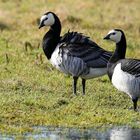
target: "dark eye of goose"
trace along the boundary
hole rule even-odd
[[[117,33],[112,33],[112,35],[115,35]]]
[[[47,16],[44,20],[44,21],[48,19],[48,18]]]

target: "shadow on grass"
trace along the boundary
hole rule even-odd
[[[9,30],[10,29],[8,25],[4,23],[0,22],[0,30],[5,30],[5,29]]]

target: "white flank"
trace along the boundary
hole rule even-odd
[[[119,90],[128,94],[131,98],[134,97],[140,97],[140,78],[136,78],[136,77],[128,73],[121,70],[121,63],[117,64],[114,70],[114,72],[112,78],[112,82],[115,87]]]
[[[60,57],[59,51],[59,47],[56,47],[56,48],[52,54],[50,61],[53,66],[57,68],[57,69],[61,71],[60,64],[61,66],[62,61],[62,57]]]

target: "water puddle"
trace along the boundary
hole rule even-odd
[[[105,132],[104,130],[103,132],[92,129],[83,129],[85,130],[70,128],[62,128],[44,127],[34,127],[36,133],[27,133],[22,136],[22,139],[27,140],[140,140],[140,129],[133,129],[126,127],[120,127],[109,129],[108,128]],[[8,135],[0,135],[0,140],[14,140],[18,137],[16,135],[6,136]]]

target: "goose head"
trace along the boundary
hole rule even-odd
[[[53,26],[55,23],[56,15],[52,12],[49,12],[45,13],[45,14],[41,16],[40,20],[39,29],[43,27],[44,26]]]
[[[114,42],[117,44],[117,43],[121,42],[121,41],[124,36],[124,34],[122,30],[118,29],[112,29],[114,30],[110,30],[108,33],[104,38],[104,39],[113,41]]]

